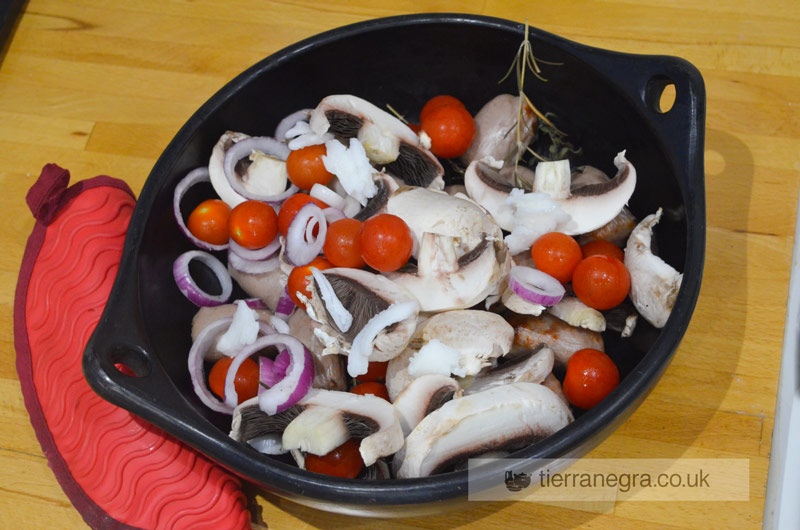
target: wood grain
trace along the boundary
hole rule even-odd
[[[22,199],[44,163],[53,161],[71,169],[74,180],[105,173],[126,180],[138,194],[155,160],[179,128],[203,102],[243,69],[289,44],[325,30],[374,17],[419,12],[459,11],[511,18],[586,44],[627,52],[678,55],[692,62],[702,71],[707,91],[706,189],[708,237],[703,285],[694,319],[667,372],[640,409],[590,455],[595,457],[746,458],[750,464],[749,502],[621,502],[580,506],[490,503],[441,516],[395,520],[366,520],[316,511],[258,491],[252,500],[268,528],[504,528],[535,523],[539,528],[758,528],[762,521],[800,177],[800,3],[787,1],[629,0],[538,2],[518,0],[374,2],[363,0],[306,1],[133,0],[128,2],[29,0],[0,68],[0,198],[4,221],[0,226],[0,439],[0,519],[4,528],[86,528],[59,487],[34,436],[19,390],[12,333],[14,289],[24,245],[34,223]]]

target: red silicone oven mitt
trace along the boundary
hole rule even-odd
[[[96,396],[84,378],[81,363],[83,350],[100,317],[115,278],[135,200],[126,183],[103,175],[69,186],[69,171],[48,163],[26,198],[37,221],[25,250],[16,291],[14,325],[17,368],[25,401],[37,438],[60,485],[83,518],[92,528],[191,529],[250,529],[250,517],[239,480],[187,446],[153,426]]]

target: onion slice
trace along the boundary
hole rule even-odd
[[[310,196],[319,200],[331,207],[341,210],[345,207],[346,199],[329,187],[318,183],[315,183],[312,187],[309,193]]]
[[[232,280],[225,266],[214,256],[204,251],[192,250],[179,255],[173,265],[173,276],[180,291],[193,303],[202,307],[209,307],[224,304],[232,294]],[[190,274],[189,263],[195,259],[206,265],[216,276],[222,289],[221,293],[217,295],[209,294],[198,286]]]
[[[326,308],[340,332],[345,334],[350,328],[353,321],[353,316],[342,304],[329,281],[321,271],[315,267],[309,267],[323,301]]]
[[[295,309],[296,305],[289,295],[288,290],[285,286],[278,300],[275,311],[275,315],[280,319],[287,320],[291,316]]]
[[[280,266],[280,261],[278,256],[274,255],[268,259],[256,261],[243,258],[237,254],[229,250],[228,257],[228,262],[231,267],[246,274],[263,274],[271,272]]]
[[[313,109],[308,108],[296,111],[286,116],[278,124],[274,133],[274,138],[280,141],[283,141],[287,139],[287,132],[299,122],[308,122],[310,116]]]
[[[299,210],[289,226],[285,242],[285,255],[290,264],[300,266],[310,263],[315,257],[319,255],[323,248],[327,231],[327,223],[324,214],[317,204],[309,202]],[[317,236],[313,236],[313,229],[316,224],[320,227]]]
[[[285,161],[290,151],[286,144],[270,137],[247,137],[231,145],[225,153],[223,164],[223,171],[232,189],[237,193],[247,199],[263,201],[273,203],[279,203],[300,190],[293,183],[283,192],[273,195],[265,195],[251,192],[247,190],[237,177],[235,173],[235,166],[241,159],[249,157],[255,151],[259,151],[265,154]]]
[[[204,405],[217,412],[228,414],[233,414],[233,408],[218,400],[206,385],[203,364],[206,353],[214,343],[218,335],[226,330],[230,325],[233,319],[232,317],[227,317],[214,322],[201,331],[191,346],[188,357],[188,367],[194,391]]]
[[[314,364],[312,355],[297,338],[285,334],[275,334],[260,339],[239,355],[251,354],[267,346],[281,344],[287,347],[290,359],[285,377],[258,397],[260,409],[268,415],[272,415],[286,410],[298,402],[310,390],[314,376]],[[235,363],[236,359],[231,364]]]
[[[415,314],[419,307],[417,302],[414,300],[393,304],[370,319],[354,338],[348,355],[347,370],[350,377],[356,377],[367,372],[369,355],[371,355],[373,342],[379,333],[388,326],[401,321]]]
[[[253,250],[248,249],[238,244],[232,239],[229,241],[230,251],[245,259],[255,261],[264,260],[272,256],[279,251],[281,246],[280,237],[276,235],[272,242],[261,248]]]
[[[209,171],[207,167],[199,167],[189,172],[176,186],[173,197],[173,213],[181,231],[194,245],[205,250],[214,251],[224,250],[228,248],[228,244],[218,245],[213,244],[200,240],[191,233],[185,223],[181,210],[181,202],[187,191],[196,184],[203,182],[210,182]]]
[[[509,287],[514,293],[527,302],[544,306],[551,306],[557,304],[563,297],[565,293],[565,289],[561,283],[555,278],[539,270],[524,266],[515,266],[510,269],[508,283]]]
[[[329,207],[322,210],[325,217],[327,223],[330,224],[339,220],[346,218],[345,214],[341,209]]]

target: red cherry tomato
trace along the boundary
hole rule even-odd
[[[289,226],[299,210],[309,202],[313,202],[323,209],[328,208],[327,204],[305,193],[297,193],[284,200],[278,213],[278,231],[286,238]]]
[[[384,399],[389,402],[390,400],[387,388],[384,384],[377,382],[371,381],[369,382],[364,382],[356,385],[349,391],[352,393],[362,395],[372,394],[373,395]]]
[[[594,240],[585,244],[581,247],[583,257],[585,258],[592,255],[604,255],[615,258],[623,262],[624,262],[624,253],[621,248],[607,240],[597,239],[599,240]]]
[[[229,237],[228,224],[228,220],[231,210],[227,203],[219,199],[209,199],[199,204],[191,213],[187,220],[186,225],[190,232],[197,238],[205,242],[216,245],[222,245],[228,242]]]
[[[430,113],[434,110],[444,106],[455,106],[464,108],[463,103],[455,97],[448,95],[437,95],[426,102],[422,108],[420,114],[420,122],[430,115]]]
[[[259,381],[259,368],[257,363],[251,359],[246,359],[240,366],[236,374],[234,381],[234,385],[238,398],[238,403],[241,403],[256,396],[258,391]],[[230,357],[224,357],[216,361],[209,373],[209,389],[222,400],[224,396],[225,379],[229,368],[233,359]]]
[[[391,214],[383,213],[367,219],[363,224],[359,238],[361,250],[361,255],[367,265],[381,272],[395,271],[407,263],[413,248],[413,238],[411,230],[400,217]]]
[[[277,215],[272,206],[262,201],[248,200],[234,207],[230,214],[228,221],[228,227],[231,239],[243,247],[249,249],[257,249],[262,248],[271,243],[277,234]]]
[[[368,369],[366,373],[356,377],[357,380],[361,382],[368,382],[385,380],[388,365],[388,361],[380,362],[375,361],[368,363]]]
[[[576,295],[584,304],[595,309],[604,310],[612,308],[620,304],[626,297],[630,289],[630,276],[625,266],[620,260],[603,255],[592,255],[582,260],[575,269],[573,274],[572,285]]]
[[[299,188],[304,190],[309,191],[315,183],[327,185],[334,175],[327,171],[322,160],[322,156],[326,155],[326,146],[323,144],[318,144],[291,151],[286,161],[286,167],[289,180]]]
[[[361,255],[359,236],[362,225],[362,222],[356,219],[348,218],[344,218],[331,223],[327,228],[326,239],[323,247],[323,251],[325,255],[332,264],[337,267],[345,267],[360,268],[364,267],[365,263]]]
[[[574,269],[582,259],[581,248],[573,238],[560,232],[552,232],[543,235],[536,240],[531,248],[531,255],[537,269],[542,271],[554,277],[563,283],[569,282],[572,278]]]
[[[609,394],[619,383],[619,371],[611,358],[602,351],[593,349],[583,349],[574,353],[568,361],[566,374],[563,383],[563,391],[569,402],[579,408],[587,410],[593,407]]]
[[[317,473],[344,478],[356,478],[364,466],[363,460],[359,450],[361,440],[352,438],[345,443],[323,456],[319,456],[308,453],[305,458],[305,465],[307,470]]]
[[[444,158],[455,158],[465,153],[472,143],[476,129],[473,117],[463,106],[449,105],[444,105],[433,109],[421,122],[421,128],[431,138],[431,151],[437,156]]]
[[[333,267],[333,264],[326,258],[319,256],[306,265],[295,267],[290,272],[287,282],[287,290],[290,297],[298,307],[305,310],[305,304],[295,295],[298,291],[310,299],[311,294],[307,277],[312,275],[310,268],[314,267],[321,271]]]

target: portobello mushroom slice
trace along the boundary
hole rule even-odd
[[[460,159],[465,166],[476,160],[480,160],[489,157],[502,162],[512,162],[517,155],[520,144],[528,145],[535,135],[538,124],[538,118],[527,105],[522,105],[522,123],[520,129],[520,138],[516,137],[520,114],[520,97],[509,94],[502,94],[493,98],[482,107],[475,116],[476,133],[471,145]]]
[[[312,354],[314,361],[314,379],[311,387],[321,389],[347,391],[345,358],[340,354],[323,355],[324,346],[315,334],[315,330],[319,328],[320,324],[310,319],[304,311],[297,310],[293,312],[287,322],[289,329],[289,334],[301,341]]]
[[[542,383],[552,371],[554,364],[554,355],[551,349],[541,343],[538,347],[522,355],[514,355],[509,359],[503,358],[504,362],[484,370],[475,377],[473,381],[464,391],[465,395],[474,394],[491,388],[519,382]]]
[[[394,400],[393,405],[398,414],[404,436],[408,435],[417,424],[426,416],[452,399],[461,397],[462,391],[458,382],[450,377],[437,374],[428,374],[413,379]]]
[[[357,138],[363,146],[369,159],[376,165],[384,167],[386,172],[407,184],[424,187],[433,186],[440,190],[443,186],[444,169],[434,155],[420,144],[419,137],[406,125],[394,116],[371,103],[354,95],[332,95],[323,99],[311,114],[309,122],[311,129],[319,135],[329,132],[340,139]]]
[[[574,419],[570,410],[552,390],[540,384],[523,382],[497,387],[450,401],[424,418],[409,434],[402,449],[394,456],[393,465],[397,478],[425,477],[444,471],[472,457],[492,451],[514,451],[549,436],[569,424]]]

